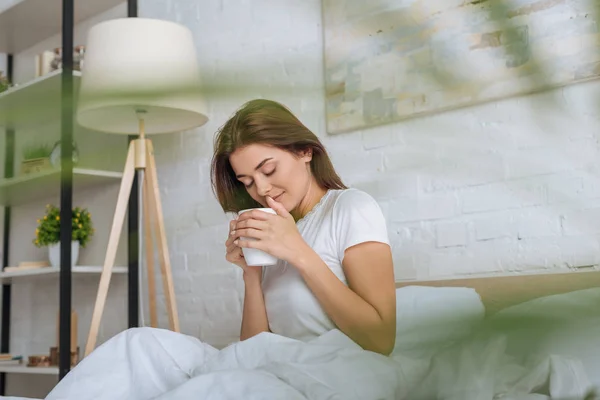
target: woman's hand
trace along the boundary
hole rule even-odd
[[[306,249],[307,245],[298,230],[294,219],[285,208],[282,204],[275,201],[271,198],[267,197],[267,204],[278,214],[276,215],[257,210],[248,211],[241,214],[238,219],[235,229],[233,244],[242,247],[259,249],[279,259],[293,264],[298,255]],[[253,241],[247,240],[240,240],[239,237],[244,237],[258,239]]]
[[[260,273],[262,267],[258,266],[248,266],[245,261],[241,247],[234,243],[236,239],[235,234],[235,229],[237,220],[233,219],[235,220],[230,221],[230,230],[228,238],[225,243],[226,249],[226,260],[240,267],[244,272],[244,274],[251,273]]]

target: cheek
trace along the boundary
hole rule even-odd
[[[305,170],[300,166],[294,165],[293,167],[289,167],[277,174],[277,178],[271,182],[272,184],[283,189],[291,195],[300,195],[304,188],[307,181],[307,174]]]
[[[308,181],[310,177],[307,171],[305,164],[296,164],[292,170],[290,174],[296,180],[297,184],[302,184]]]
[[[303,164],[294,162],[287,165],[285,169],[283,170],[281,175],[287,178],[292,178],[295,180],[302,179],[306,179],[306,172],[305,168]]]
[[[247,193],[256,201],[260,203],[260,196],[259,196],[255,187],[255,186],[250,187],[252,188],[246,188]]]

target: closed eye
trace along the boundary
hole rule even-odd
[[[267,172],[263,172],[264,175],[268,177],[269,176],[273,175],[276,171],[276,168],[273,168],[271,171]],[[247,189],[248,188],[252,187],[254,182],[253,181],[251,182],[246,184],[245,182],[244,185]],[[240,175],[237,177],[241,177],[244,175]]]

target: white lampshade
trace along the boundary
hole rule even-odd
[[[192,34],[186,27],[169,21],[140,18],[122,18],[99,23],[90,29],[87,40],[76,115],[77,122],[83,127],[104,132],[122,134],[136,134],[140,123],[135,110],[145,110],[143,115],[146,134],[178,132],[203,125],[208,121],[200,86],[200,74]]]

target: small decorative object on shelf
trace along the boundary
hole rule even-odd
[[[54,57],[50,64],[51,68],[51,72],[59,69],[62,68],[62,48],[59,47],[54,49]]]
[[[49,366],[58,366],[59,364],[59,355],[60,353],[58,349],[58,345],[50,348],[50,355],[49,360],[50,358]],[[80,347],[78,346],[77,345],[76,350],[71,350],[71,367],[72,367],[76,366],[79,361]]]
[[[24,148],[23,156],[23,160],[21,163],[21,174],[39,173],[52,168],[51,155],[52,150],[48,144],[34,144]]]
[[[50,204],[46,206],[46,214],[42,218],[37,220],[38,226],[36,229],[34,243],[37,247],[47,247],[50,264],[54,267],[60,267],[60,208]],[[77,207],[72,210],[72,235],[71,262],[72,266],[76,265],[79,255],[79,248],[87,245],[94,233],[94,229],[92,224],[91,215],[87,209]]]
[[[78,345],[78,315],[76,311],[72,309],[71,314],[71,326],[70,343],[71,363],[71,367],[73,367],[79,362],[80,348]],[[60,314],[57,315],[56,330],[56,345],[50,348],[50,366],[59,366],[59,356],[60,354],[59,349],[60,327],[59,318]]]
[[[83,67],[83,63],[85,54],[85,46],[81,45],[76,45],[73,50],[73,70],[77,71],[81,71]],[[53,52],[53,58],[50,62],[50,71],[54,71],[62,68],[62,60],[63,56],[62,52],[62,48],[55,48]]]
[[[50,357],[47,355],[32,355],[28,357],[28,362],[27,366],[30,367],[50,367]]]
[[[51,151],[50,158],[50,162],[55,168],[59,168],[61,165],[60,157],[61,159],[61,142],[59,139],[55,144]],[[72,146],[72,159],[73,165],[77,164],[79,160],[79,153],[77,145],[75,141],[73,141]]]
[[[85,50],[85,46],[81,45],[79,45],[74,48],[73,65],[73,69],[77,71],[82,71],[84,63]]]
[[[52,64],[54,57],[54,52],[50,51],[44,51],[36,56],[36,78],[43,76],[47,74],[52,71]]]

